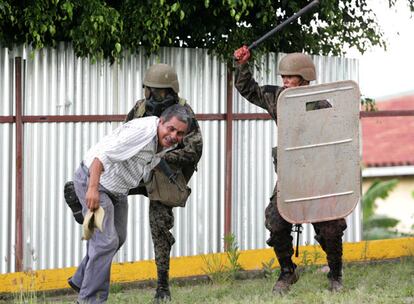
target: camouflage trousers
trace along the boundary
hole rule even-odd
[[[150,201],[149,212],[149,216],[152,239],[153,239],[155,259],[156,265],[158,271],[169,271],[170,261],[170,254],[172,246],[175,242],[175,238],[170,231],[174,225],[174,216],[172,211],[172,207],[167,206],[163,204],[158,201]]]
[[[292,244],[293,238],[291,234],[292,228],[292,224],[283,219],[277,208],[276,185],[269,204],[265,211],[265,226],[270,232],[270,237],[267,241],[268,245],[274,248],[276,255],[279,260],[286,258],[290,258],[293,254],[293,246]],[[328,263],[332,269],[332,265],[342,265],[342,255],[343,251],[342,244],[342,240],[343,232],[347,227],[345,219],[338,219],[336,220],[326,221],[324,222],[312,223],[316,234],[315,238],[319,243],[327,255]]]

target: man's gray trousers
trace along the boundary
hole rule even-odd
[[[78,300],[79,303],[105,303],[108,299],[110,280],[110,272],[112,260],[115,254],[125,241],[126,235],[128,211],[127,195],[114,195],[100,185],[99,189],[100,201],[100,206],[104,209],[105,213],[103,224],[103,233],[96,229],[92,237],[87,242],[87,252],[76,272],[71,279],[72,283],[79,287],[80,290]],[[84,216],[88,210],[85,199],[89,181],[88,172],[88,168],[82,165],[75,173],[74,180],[75,191],[82,205],[82,211]]]

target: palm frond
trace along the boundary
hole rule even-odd
[[[394,179],[386,181],[375,180],[363,196],[362,201],[363,212],[364,220],[369,218],[374,214],[375,206],[375,200],[379,198],[383,199],[387,198],[390,192],[394,189],[397,184],[399,180],[397,179]]]

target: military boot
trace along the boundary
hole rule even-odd
[[[332,292],[339,292],[343,290],[343,288],[342,277],[328,277],[329,281],[329,290]]]
[[[159,272],[158,270],[158,277],[156,293],[154,299],[154,304],[162,303],[171,301],[171,292],[170,294],[168,279],[169,281],[168,275],[168,271],[164,271],[160,270]]]
[[[82,212],[82,206],[76,194],[73,181],[68,181],[70,182],[65,183],[64,190],[64,197],[67,204],[71,210],[75,219],[76,222],[82,225],[83,223],[84,218]]]
[[[328,287],[331,292],[339,292],[343,289],[342,278],[342,262],[338,262],[340,263],[335,263],[331,265],[328,266],[330,266],[330,270],[327,276],[329,281],[329,287]]]
[[[272,292],[275,294],[283,295],[287,293],[289,290],[291,285],[292,285],[298,281],[299,277],[298,272],[297,274],[296,268],[297,266],[292,262],[290,257],[288,258],[280,259],[279,261],[281,268],[281,273],[276,283],[273,288]]]

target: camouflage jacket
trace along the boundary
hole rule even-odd
[[[279,86],[274,86],[270,85],[260,86],[258,84],[253,77],[248,64],[237,65],[236,69],[235,78],[235,86],[241,95],[245,98],[250,102],[266,110],[271,116],[277,122],[277,101],[280,94],[284,88]]]
[[[171,167],[173,169],[180,168],[182,171],[187,182],[189,181],[192,175],[197,168],[198,161],[200,160],[202,153],[202,147],[203,145],[201,131],[192,108],[187,104],[185,100],[180,98],[179,103],[187,108],[189,113],[192,113],[193,122],[188,133],[184,138],[182,143],[177,146],[177,148],[167,153],[164,158]],[[145,98],[137,101],[133,108],[129,112],[126,117],[125,122],[136,118],[138,118],[145,116]]]

